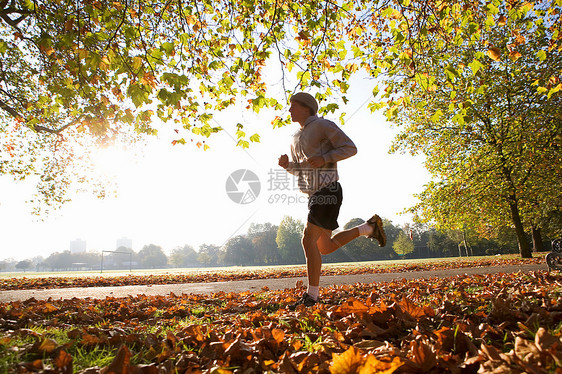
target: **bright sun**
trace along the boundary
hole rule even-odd
[[[131,154],[127,152],[125,148],[114,145],[101,147],[93,151],[90,157],[95,172],[110,178],[114,178],[122,174],[131,166],[132,160]]]

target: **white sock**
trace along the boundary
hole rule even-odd
[[[356,227],[359,229],[359,235],[362,236],[367,236],[373,233],[374,229],[373,226],[366,222]]]
[[[307,289],[307,293],[315,300],[318,300],[319,294],[319,286],[311,286],[309,285]]]

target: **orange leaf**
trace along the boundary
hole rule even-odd
[[[339,355],[334,353],[333,356],[333,361],[330,367],[330,372],[333,374],[349,374],[356,373],[362,365],[365,360],[360,351],[355,348],[356,347],[351,346],[348,350]]]
[[[283,330],[279,329],[274,329],[271,331],[273,339],[278,343],[279,343],[283,342],[285,334]]]
[[[522,54],[518,52],[514,51],[512,51],[511,53],[510,51],[509,57],[512,61],[516,61],[523,56],[522,55]]]
[[[397,303],[397,304],[402,312],[407,316],[405,317],[410,317],[414,319],[418,319],[422,317],[426,316],[426,311],[422,308],[417,306],[408,300],[409,299],[404,298],[402,301]]]
[[[57,342],[51,339],[44,339],[41,343],[38,348],[38,351],[42,353],[51,353],[56,349],[58,345]]]
[[[428,344],[415,340],[410,343],[410,353],[412,356],[412,361],[420,366],[422,372],[427,372],[437,365],[437,357],[436,353]]]
[[[67,370],[63,372],[73,373],[72,366],[73,359],[71,355],[63,349],[60,349],[55,358],[54,363],[55,367],[61,369],[65,368]]]
[[[82,336],[81,344],[84,345],[96,345],[102,342],[102,341],[99,337],[86,333],[85,332]]]
[[[48,303],[44,305],[44,312],[46,313],[53,312],[59,309],[53,305],[49,303]]]
[[[490,47],[487,52],[487,56],[494,60],[495,61],[499,61],[500,59],[501,53],[500,49],[495,47]]]
[[[359,374],[368,374],[372,373],[383,374],[391,374],[405,363],[401,361],[399,357],[394,357],[392,362],[381,361],[377,359],[374,355],[369,355],[365,363],[361,369],[360,368]]]
[[[506,24],[506,20],[507,22],[505,15],[504,17],[503,15],[499,17],[498,21],[498,25],[503,26],[507,25]]]
[[[358,300],[352,297],[349,300],[344,303],[338,308],[339,312],[347,314],[358,313],[366,313],[369,309],[370,308]]]

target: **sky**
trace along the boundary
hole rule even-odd
[[[202,244],[224,245],[230,237],[246,233],[251,223],[270,223],[278,225],[285,215],[305,221],[307,213],[307,198],[293,186],[293,179],[277,165],[278,157],[289,152],[292,135],[300,126],[296,123],[274,130],[270,123],[276,115],[288,116],[288,108],[282,111],[265,110],[259,114],[239,110],[221,113],[216,117],[216,123],[226,129],[206,141],[210,148],[204,151],[190,142],[185,145],[172,145],[171,141],[177,136],[172,128],[165,127],[158,135],[129,149],[109,148],[99,152],[95,158],[97,171],[113,180],[116,186],[116,195],[100,200],[86,193],[77,195],[59,210],[41,219],[31,214],[32,207],[27,201],[33,197],[34,184],[30,182],[15,182],[8,176],[0,176],[0,259],[20,260],[69,250],[71,241],[78,239],[86,241],[88,251],[116,250],[116,241],[123,237],[131,239],[134,250],[138,252],[145,245],[156,244],[167,253],[177,247],[189,245],[196,249]],[[423,165],[423,159],[405,154],[388,154],[391,143],[398,131],[387,123],[382,113],[371,114],[367,106],[370,90],[351,92],[349,104],[341,110],[346,111],[345,124],[341,127],[357,146],[358,154],[337,164],[344,195],[339,221],[341,228],[352,218],[368,219],[375,213],[400,225],[411,222],[411,216],[400,214],[418,201],[413,195],[421,192],[430,177]],[[247,149],[237,148],[234,134],[236,122],[244,123],[247,134],[260,133],[261,140]],[[252,184],[232,184],[245,169],[258,179]],[[242,205],[239,196],[233,192],[256,189],[260,192],[254,200],[250,195]],[[339,114],[325,117],[337,123]]]

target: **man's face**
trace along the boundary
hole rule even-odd
[[[291,113],[291,118],[293,122],[298,122],[302,124],[307,118],[311,116],[311,109],[306,106],[302,104],[297,101],[291,101],[291,105],[289,109],[290,115]]]

